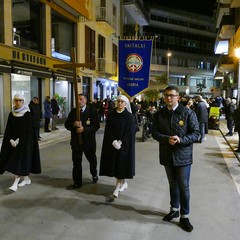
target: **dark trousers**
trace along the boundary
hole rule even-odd
[[[230,118],[227,118],[227,127],[229,132],[227,133],[232,134],[233,134],[233,128],[234,120]]]
[[[165,166],[165,169],[169,183],[170,193],[170,198],[171,210],[177,211],[180,207],[180,213],[182,217],[188,217],[188,216],[190,209],[189,203],[190,201],[190,193],[189,184],[191,169],[191,165],[188,165],[184,166],[177,167],[169,166]]]
[[[49,129],[50,118],[45,118],[44,126],[44,130],[46,131],[50,130]]]
[[[82,185],[82,160],[83,152],[86,157],[90,165],[90,172],[93,177],[96,176],[97,176],[97,158],[95,152],[96,151],[88,151],[81,149],[77,150],[76,152],[76,150],[72,151],[72,159],[73,163],[72,176],[74,184],[76,184],[80,186]]]

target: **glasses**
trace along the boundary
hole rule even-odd
[[[15,102],[22,102],[24,100],[20,99],[14,99]]]
[[[180,95],[168,94],[164,94],[164,97],[167,98],[169,97],[172,98],[179,96]]]

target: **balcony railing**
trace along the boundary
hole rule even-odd
[[[116,76],[117,69],[116,67],[116,63],[112,61],[110,61],[104,58],[98,58],[96,62],[96,70],[101,73],[104,73]]]
[[[96,21],[102,21],[106,22],[115,29],[116,29],[116,17],[109,13],[111,12],[109,10],[108,12],[106,7],[97,7],[96,10]]]

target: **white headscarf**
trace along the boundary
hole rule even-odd
[[[116,98],[119,100],[121,100],[125,102],[126,104],[126,109],[131,113],[132,113],[130,104],[129,100],[126,96],[122,95],[120,95]]]
[[[26,104],[26,100],[24,96],[19,94],[15,94],[13,98],[13,103],[12,114],[16,117],[22,117],[28,110],[30,113],[30,110],[28,106]],[[15,108],[14,104],[14,100],[17,99],[23,100],[23,105],[22,107],[17,109],[18,108]]]

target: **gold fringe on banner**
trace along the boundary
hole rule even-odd
[[[148,87],[139,92],[133,96],[132,97],[129,95],[128,94],[125,90],[120,87],[118,87],[118,89],[121,93],[122,94],[129,98],[129,99],[133,99],[140,95],[145,93],[145,92],[149,90],[149,85]]]
[[[118,40],[152,40],[156,37],[154,36],[123,36],[118,38],[120,39]]]

